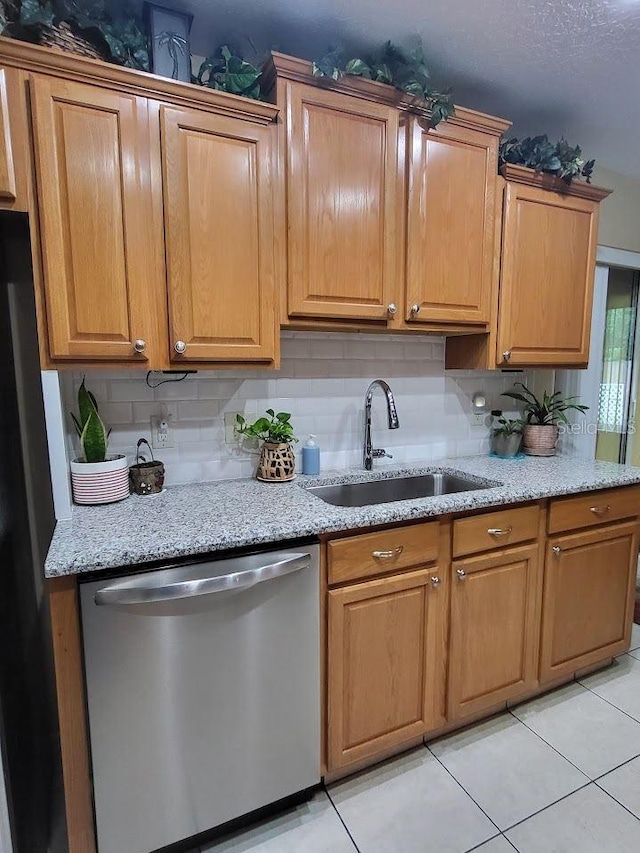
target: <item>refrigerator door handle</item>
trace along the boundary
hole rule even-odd
[[[112,584],[96,591],[94,599],[97,605],[132,605],[161,602],[207,595],[227,591],[248,589],[258,584],[302,570],[311,565],[311,555],[303,553],[289,555],[282,559],[267,563],[254,569],[235,572],[217,576],[190,579],[184,576],[178,581],[158,584],[153,574],[131,581],[126,581]]]

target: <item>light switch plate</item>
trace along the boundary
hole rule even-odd
[[[236,414],[244,414],[241,412],[224,412],[225,438],[225,444],[237,444],[238,440],[238,436],[235,430],[236,422]]]

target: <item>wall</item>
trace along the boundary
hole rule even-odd
[[[168,485],[253,475],[256,457],[234,445],[224,444],[224,412],[242,412],[249,418],[263,413],[267,406],[291,413],[296,433],[303,441],[309,433],[315,433],[322,452],[322,469],[361,464],[363,397],[370,380],[377,377],[388,379],[396,398],[401,429],[388,431],[382,392],[374,394],[373,443],[394,453],[394,462],[436,459],[443,456],[475,454],[488,451],[487,428],[471,424],[471,396],[481,390],[488,396],[489,408],[508,406],[498,395],[524,376],[520,373],[476,373],[444,370],[444,339],[440,337],[361,334],[284,332],[282,339],[282,368],[278,371],[200,371],[180,382],[169,383],[152,390],[139,372],[94,371],[86,374],[88,387],[96,394],[104,420],[113,429],[109,450],[132,455],[138,437],[150,437],[149,418],[164,406],[170,417],[175,446],[158,454],[166,464]],[[75,397],[82,373],[62,375],[64,409],[76,409]],[[75,445],[69,418],[69,448]],[[152,381],[162,377],[153,373]]]
[[[614,193],[601,203],[599,221],[598,244],[626,250],[640,252],[640,181],[597,166],[592,182],[599,185],[614,189]]]

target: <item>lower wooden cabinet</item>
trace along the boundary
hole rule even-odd
[[[327,763],[329,772],[370,757],[434,729],[444,721],[445,657],[443,625],[447,607],[446,583],[434,567],[328,591],[328,712]]]
[[[586,532],[579,532],[553,538],[548,542],[546,555],[540,675],[542,681],[558,678],[623,652],[628,647],[631,628],[638,545],[638,526],[636,520],[624,523],[599,526]]]
[[[451,615],[448,698],[449,717],[454,719],[473,714],[534,689],[537,681],[541,579],[537,543],[457,561],[452,566]]]

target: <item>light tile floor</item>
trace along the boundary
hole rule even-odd
[[[513,853],[514,849],[523,853],[638,853],[640,849],[640,626],[634,626],[631,652],[616,659],[613,666],[458,733],[453,734],[319,791],[310,802],[203,848],[201,853],[465,853]]]

